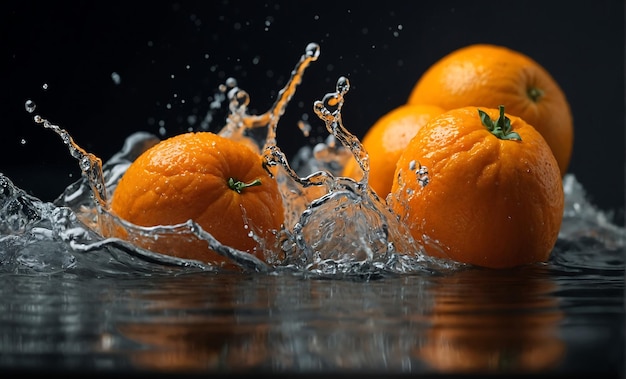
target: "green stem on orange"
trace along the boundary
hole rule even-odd
[[[483,111],[479,109],[478,110],[479,115],[481,119],[482,124],[495,136],[500,139],[505,140],[516,140],[521,141],[521,136],[517,133],[512,130],[511,122],[509,118],[505,116],[504,106],[500,104],[499,109],[500,113],[499,118],[495,122],[490,118],[488,114]]]
[[[542,90],[536,87],[532,87],[528,88],[527,93],[528,97],[535,103],[536,103],[543,97],[544,93]]]
[[[257,186],[262,184],[260,179],[256,179],[249,183],[245,183],[230,177],[228,180],[228,184],[229,188],[237,192],[238,193],[242,193],[243,189],[254,186]]]

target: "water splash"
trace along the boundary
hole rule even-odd
[[[325,124],[328,131],[348,151],[352,153],[364,173],[359,182],[347,177],[336,177],[328,171],[317,171],[304,178],[299,178],[295,172],[288,171],[289,176],[303,188],[314,186],[322,187],[324,194],[313,199],[301,213],[292,230],[293,247],[288,257],[288,262],[303,266],[309,271],[317,272],[322,274],[353,273],[376,270],[384,270],[406,272],[408,267],[412,270],[436,265],[442,263],[427,258],[406,227],[398,221],[396,216],[368,185],[369,158],[359,139],[349,132],[342,122],[341,113],[350,85],[348,78],[340,77],[337,82],[335,91],[328,93],[314,104],[314,112]]]
[[[84,179],[69,187],[56,203],[73,210],[77,220],[102,236],[117,235],[111,232],[116,228],[123,228],[127,237],[123,240],[116,238],[101,238],[97,241],[84,244],[74,244],[74,248],[83,251],[90,251],[107,246],[133,251],[136,256],[165,263],[191,264],[187,261],[154,253],[138,246],[150,246],[148,242],[164,238],[199,238],[207,242],[209,247],[246,270],[267,272],[278,267],[326,274],[371,272],[376,270],[403,271],[419,269],[434,263],[426,259],[408,231],[368,185],[369,159],[359,140],[344,127],[340,113],[351,84],[346,77],[340,77],[333,92],[326,94],[322,100],[314,102],[314,112],[324,123],[330,135],[325,144],[317,144],[313,161],[346,161],[349,154],[354,156],[365,174],[358,182],[324,169],[319,169],[304,177],[298,175],[276,142],[278,123],[302,79],[305,69],[320,56],[319,44],[310,43],[292,71],[288,83],[282,88],[276,101],[267,112],[257,115],[248,114],[249,94],[238,86],[235,78],[230,78],[218,89],[228,97],[229,114],[218,134],[235,140],[250,139],[258,146],[267,168],[276,178],[283,194],[286,212],[285,228],[281,245],[285,258],[280,260],[270,257],[264,261],[244,252],[223,245],[191,220],[184,224],[141,227],[120,219],[109,211],[107,194],[113,192],[118,181],[134,159],[159,140],[146,134],[133,134],[127,141],[121,152],[103,166],[99,158],[85,151],[73,141],[68,132],[37,115],[35,121],[59,135],[73,157],[78,159]],[[30,101],[25,107],[32,113],[36,107]],[[256,130],[266,131],[261,136]],[[216,268],[209,264],[208,269]]]
[[[306,46],[305,52],[302,56],[294,69],[287,84],[279,91],[278,98],[270,109],[266,112],[260,115],[251,115],[247,113],[247,107],[250,101],[250,96],[246,91],[238,87],[235,78],[230,78],[220,88],[223,92],[227,91],[229,102],[229,113],[225,126],[217,133],[223,136],[236,140],[244,138],[252,129],[259,128],[265,128],[267,133],[261,141],[260,145],[266,149],[276,145],[276,131],[280,117],[284,114],[286,108],[289,102],[295,93],[297,86],[301,83],[304,72],[311,62],[316,61],[320,54],[320,46],[316,43],[311,43]],[[260,143],[259,139],[254,142]]]
[[[87,178],[92,190],[92,193],[95,198],[97,206],[107,208],[107,189],[103,177],[102,162],[100,158],[91,153],[87,152],[74,142],[69,133],[65,130],[43,118],[39,115],[34,115],[34,122],[41,124],[46,128],[51,129],[61,137],[63,142],[68,148],[72,156],[78,160],[81,171]],[[34,105],[29,109],[35,110]]]
[[[304,146],[296,158],[297,167],[293,167],[276,142],[277,126],[309,64],[317,60],[320,54],[319,45],[313,43],[308,45],[274,104],[267,112],[257,115],[248,114],[249,94],[238,86],[235,78],[229,78],[218,90],[228,98],[228,118],[218,133],[230,139],[254,141],[263,157],[266,168],[278,181],[285,207],[285,226],[281,233],[281,247],[284,257],[267,256],[265,260],[222,244],[191,220],[183,224],[141,227],[120,219],[109,211],[108,198],[131,163],[143,152],[160,141],[157,136],[143,132],[130,134],[121,150],[103,165],[101,159],[79,147],[66,131],[36,114],[34,121],[59,135],[73,157],[77,159],[83,175],[78,181],[70,185],[52,204],[44,203],[20,190],[0,173],[0,260],[3,269],[14,270],[18,268],[41,272],[81,268],[100,272],[107,271],[129,272],[163,270],[190,270],[219,271],[219,266],[155,253],[140,246],[139,241],[153,241],[162,238],[199,238],[206,242],[209,247],[247,271],[267,272],[280,271],[301,272],[324,276],[353,275],[372,275],[394,273],[434,272],[460,268],[461,264],[427,257],[384,199],[380,199],[369,186],[369,158],[361,143],[343,124],[341,113],[351,84],[345,76],[338,79],[334,90],[312,104],[315,114],[324,124],[329,134],[324,143],[319,143],[312,149]],[[565,176],[566,194],[573,202],[566,207],[566,219],[578,219],[591,208],[575,196],[581,196],[573,176]],[[364,174],[359,181],[339,175],[343,166],[351,157],[355,158]],[[428,169],[417,162],[411,168],[421,185],[428,185]],[[605,232],[609,229],[601,225],[600,214],[585,214],[586,222]],[[129,238],[104,238],[108,228],[124,228]],[[609,241],[623,248],[623,232],[611,229]],[[574,238],[577,229],[564,222],[561,238]],[[30,99],[24,106],[32,114],[37,106]]]

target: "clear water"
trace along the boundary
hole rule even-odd
[[[157,137],[143,132],[130,135],[122,150],[105,163],[79,147],[66,131],[35,114],[35,121],[59,134],[85,174],[51,203],[43,202],[14,186],[9,177],[0,176],[0,368],[7,370],[52,370],[134,374],[149,373],[287,372],[310,373],[356,372],[405,373],[586,373],[621,375],[624,371],[624,231],[586,200],[584,189],[571,174],[564,178],[566,202],[562,230],[548,263],[507,270],[487,270],[427,258],[377,195],[369,190],[366,174],[360,182],[336,176],[348,153],[355,156],[366,173],[369,162],[358,141],[341,122],[341,110],[350,82],[340,77],[334,90],[312,105],[330,133],[326,143],[304,148],[290,164],[275,142],[279,120],[307,65],[318,58],[319,46],[309,45],[271,110],[261,115],[247,115],[248,94],[230,80],[220,89],[229,96],[230,115],[222,133],[236,139],[260,129],[262,137],[256,138],[268,164],[276,167],[288,207],[284,246],[288,258],[273,266],[218,242],[193,223],[152,228],[123,225],[133,231],[150,235],[194,234],[242,266],[242,272],[230,272],[198,262],[182,260],[153,253],[121,240],[102,238],[98,229],[110,222],[121,223],[107,209],[107,199],[127,166],[141,152],[158,141]],[[29,101],[27,111],[34,113],[37,107]]]

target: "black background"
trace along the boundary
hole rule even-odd
[[[212,97],[226,78],[233,77],[250,93],[252,113],[266,112],[310,41],[321,45],[321,57],[309,67],[278,128],[278,144],[290,157],[301,145],[313,143],[327,135],[322,123],[313,113],[311,104],[333,89],[338,77],[347,76],[352,84],[342,113],[345,126],[359,137],[384,113],[405,102],[418,77],[435,61],[455,49],[474,43],[491,43],[504,45],[529,55],[551,72],[566,94],[574,115],[575,145],[569,170],[583,184],[591,201],[602,209],[614,211],[616,223],[624,223],[624,2],[616,0],[600,0],[580,2],[540,1],[388,1],[371,3],[351,1],[281,1],[37,2],[4,2],[0,14],[0,37],[2,44],[0,118],[0,170],[22,188],[44,200],[52,200],[81,173],[58,136],[36,124],[23,105],[29,98],[37,104],[36,113],[69,131],[78,145],[106,160],[121,148],[125,138],[133,131],[145,130],[158,134],[161,126],[165,137],[196,127],[208,112]],[[314,128],[310,138],[303,137],[295,123],[306,116]],[[112,79],[113,74],[120,75],[119,84]]]

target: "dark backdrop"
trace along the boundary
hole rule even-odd
[[[86,2],[4,2],[0,13],[1,65],[0,79],[2,136],[0,142],[0,171],[25,190],[45,200],[52,200],[81,173],[57,135],[35,124],[23,105],[28,98],[37,103],[37,113],[68,130],[79,145],[106,160],[121,148],[124,138],[137,129],[158,133],[161,126],[167,136],[185,131],[206,115],[218,86],[231,76],[252,95],[251,110],[260,113],[269,108],[309,41],[321,44],[321,57],[307,69],[304,79],[279,126],[279,145],[288,155],[327,134],[311,109],[314,101],[333,89],[338,76],[348,76],[352,86],[344,108],[344,124],[359,137],[382,115],[405,101],[418,77],[433,62],[453,50],[472,43],[484,42],[504,45],[530,55],[550,71],[566,93],[574,114],[575,144],[570,170],[584,186],[591,200],[602,209],[614,210],[617,222],[623,223],[624,195],[624,1],[600,0],[580,2],[540,1],[386,1],[367,6],[360,1],[223,1],[137,2],[98,1]],[[296,128],[296,122],[307,115],[315,130],[307,139]]]

